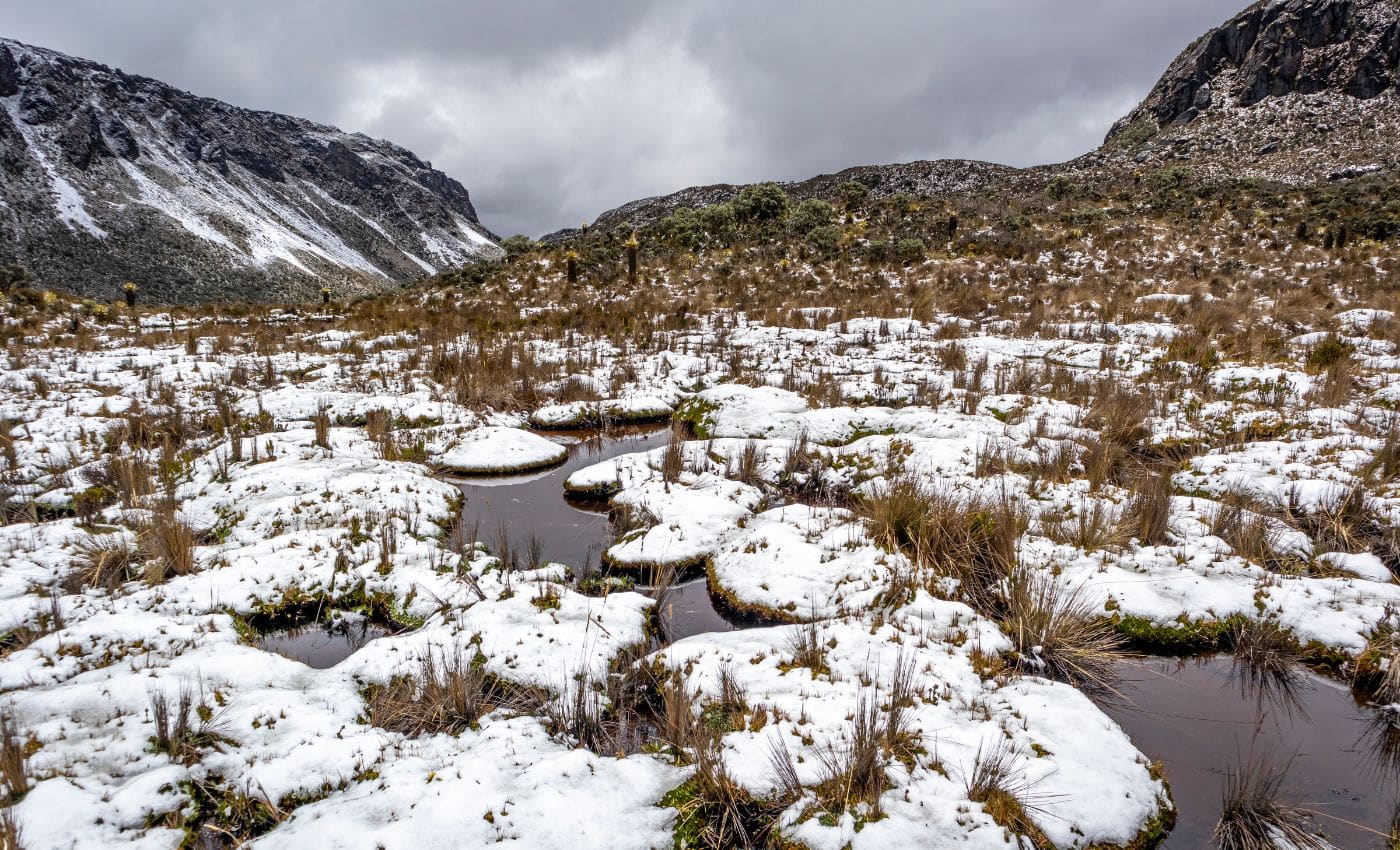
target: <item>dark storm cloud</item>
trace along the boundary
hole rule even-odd
[[[964,157],[1025,165],[1066,159],[1095,147],[1111,123],[1144,95],[1172,57],[1196,36],[1240,10],[1245,0],[967,0],[956,2],[793,0],[609,0],[597,3],[326,0],[125,0],[3,0],[3,35],[94,59],[240,105],[290,113],[395,140],[468,185],[484,223],[500,232],[537,233],[579,223],[618,203],[699,183],[800,178],[853,165],[923,158]]]

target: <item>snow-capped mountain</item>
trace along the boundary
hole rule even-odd
[[[365,293],[501,252],[492,233],[479,223],[466,188],[401,146],[293,117],[245,109],[180,91],[160,82],[52,51],[0,39],[0,262],[27,266],[41,284],[110,299],[123,281],[134,280],[152,297],[176,302],[307,297],[327,283],[339,294]]]

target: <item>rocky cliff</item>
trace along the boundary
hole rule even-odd
[[[239,108],[91,62],[0,39],[0,264],[19,263],[29,268],[40,284],[103,298],[112,298],[123,280],[136,281],[149,298],[179,302],[221,299],[274,300],[311,297],[325,284],[342,296],[374,291],[499,252],[494,235],[480,224],[465,187],[400,146],[288,116]]]
[[[1121,160],[1126,152],[1138,164],[1191,163],[1209,171],[1295,182],[1345,178],[1400,166],[1400,3],[1395,0],[1269,0],[1255,4],[1195,41],[1177,57],[1139,106],[1113,126],[1099,155],[1088,159],[1103,163]]]

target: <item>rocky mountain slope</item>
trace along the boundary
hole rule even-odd
[[[0,39],[0,264],[22,263],[43,285],[110,299],[124,280],[135,280],[150,297],[177,302],[311,297],[327,283],[340,294],[373,291],[499,252],[494,235],[480,224],[465,187],[399,146],[289,116],[249,110],[182,92],[163,83],[48,50]]]
[[[1114,125],[1101,148],[1067,163],[1022,169],[964,160],[946,160],[859,167],[782,186],[790,196],[833,198],[836,187],[849,178],[863,182],[877,199],[901,192],[920,196],[1039,190],[1058,175],[1077,180],[1130,175],[1170,165],[1186,165],[1206,176],[1250,177],[1292,183],[1340,180],[1400,168],[1400,3],[1395,0],[1262,0],[1198,39],[1176,59],[1140,105]],[[635,201],[599,215],[596,225],[606,228],[644,226],[680,207],[718,203],[732,198],[742,187],[718,184]],[[545,238],[552,241],[569,237],[574,231],[561,231]]]
[[[1178,56],[1141,104],[1111,128],[1103,149],[1074,165],[1132,162],[1141,165],[1184,161],[1211,173],[1258,177],[1294,183],[1344,178],[1393,169],[1400,163],[1400,3],[1395,0],[1274,0],[1255,4],[1197,40]]]

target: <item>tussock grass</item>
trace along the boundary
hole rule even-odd
[[[13,803],[28,793],[30,786],[27,761],[28,757],[26,742],[11,709],[7,707],[0,710],[0,780],[4,781],[8,802]]]
[[[1135,485],[1132,498],[1124,515],[1120,526],[1123,533],[1145,545],[1161,545],[1169,542],[1170,516],[1173,492],[1172,474],[1170,470],[1164,470],[1143,476]]]
[[[979,747],[971,770],[965,779],[965,787],[969,800],[982,805],[983,809],[994,821],[1014,835],[1027,837],[1035,848],[1049,848],[1054,846],[1032,818],[1033,814],[1045,815],[1045,797],[1034,792],[1034,784],[1026,780],[1024,768],[1020,764],[1022,757],[1018,749],[1008,739],[999,739],[994,745]]]
[[[914,563],[931,572],[934,578],[956,578],[965,597],[980,610],[994,605],[997,594],[996,588],[1010,576],[1016,562],[1017,541],[1028,524],[1020,506],[1014,500],[962,495],[908,476],[897,478],[858,505],[872,538],[886,549],[904,551]]]
[[[1282,846],[1303,850],[1329,850],[1330,845],[1311,828],[1311,818],[1304,809],[1284,802],[1279,796],[1291,763],[1276,763],[1267,756],[1256,757],[1252,755],[1227,773],[1222,796],[1222,814],[1213,831],[1213,838],[1221,850],[1275,850]]]
[[[789,634],[786,644],[786,651],[792,657],[792,666],[808,668],[814,676],[828,671],[826,660],[827,645],[820,626],[815,620],[794,628]]]
[[[75,544],[75,562],[77,569],[67,577],[64,588],[70,592],[78,592],[84,588],[96,588],[114,590],[131,577],[131,572],[139,553],[126,538],[117,534],[88,534]]]
[[[172,508],[166,508],[152,513],[148,521],[137,529],[137,550],[143,562],[145,580],[151,584],[162,584],[171,578],[193,574],[197,568],[195,549],[197,542],[197,535],[194,529],[176,515]]]
[[[884,746],[884,728],[876,692],[863,692],[857,696],[857,701],[841,742],[823,748],[816,753],[821,769],[821,778],[816,788],[818,797],[826,811],[834,813],[864,809],[869,816],[877,818],[881,815],[879,799],[888,784]]]
[[[1022,674],[1037,675],[1068,683],[1092,693],[1112,694],[1117,692],[1116,664],[1124,658],[1126,643],[1083,587],[1068,588],[1052,575],[1020,571],[1009,584],[1004,599],[1004,614],[999,623],[1013,644],[1012,667]]]
[[[152,690],[149,694],[149,704],[154,730],[152,743],[156,750],[183,764],[192,764],[201,758],[202,750],[221,746],[222,739],[218,732],[219,717],[200,694],[198,700],[192,686],[182,686],[173,701],[163,690]]]
[[[0,850],[24,850],[23,835],[16,813],[10,808],[6,808],[0,812]]]
[[[778,831],[778,817],[789,802],[781,798],[761,799],[753,797],[736,782],[726,768],[716,738],[710,738],[694,749],[694,773],[689,781],[663,798],[661,804],[676,807],[678,845],[697,850],[726,850],[774,846]]]
[[[482,716],[494,710],[529,711],[542,706],[543,698],[537,690],[503,680],[487,673],[482,660],[467,660],[459,650],[450,654],[429,649],[419,656],[413,669],[405,675],[394,678],[387,685],[371,688],[366,704],[368,718],[371,725],[408,735],[417,735],[438,733],[457,734],[476,725]]]
[[[1058,514],[1041,520],[1041,529],[1045,536],[1058,544],[1073,546],[1088,552],[1117,548],[1126,542],[1121,530],[1119,513],[1099,499],[1088,498],[1081,501],[1072,515]]]
[[[661,476],[666,485],[676,484],[685,468],[686,454],[686,436],[682,427],[672,427],[668,441],[662,452],[661,463]]]
[[[1210,533],[1220,538],[1242,557],[1274,572],[1297,572],[1303,565],[1300,559],[1288,556],[1280,548],[1282,532],[1269,517],[1238,504],[1227,501],[1211,511],[1207,517]]]
[[[1289,492],[1276,506],[1276,510],[1292,525],[1310,536],[1318,552],[1368,552],[1385,540],[1385,522],[1375,501],[1363,485],[1357,484],[1351,486],[1334,488],[1325,499],[1311,509],[1299,505],[1295,494]]]

